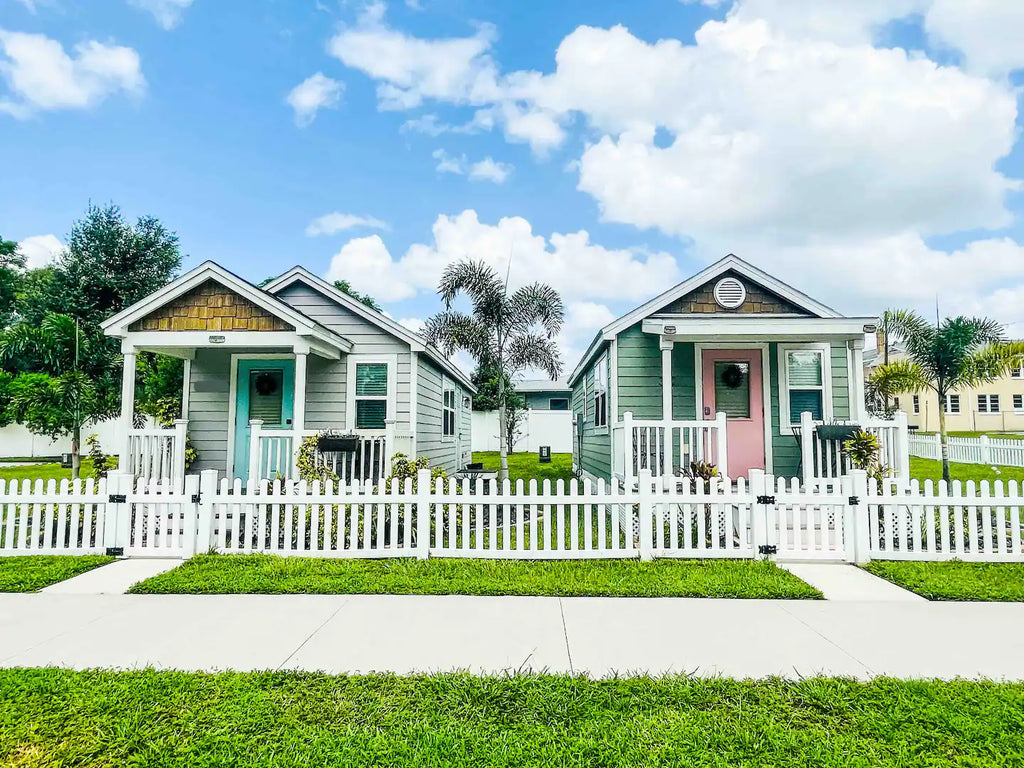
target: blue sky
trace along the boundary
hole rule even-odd
[[[117,201],[130,216],[153,214],[179,234],[189,267],[210,258],[254,281],[298,263],[377,295],[391,314],[413,326],[437,309],[433,286],[445,262],[472,255],[502,266],[513,256],[513,280],[546,279],[563,292],[570,312],[563,344],[569,366],[596,328],[728,252],[734,252],[844,311],[869,314],[891,305],[933,307],[936,296],[948,311],[994,314],[1024,336],[1024,241],[1020,99],[1024,5],[1015,0],[741,0],[523,3],[457,0],[403,2],[148,0],[0,0],[0,235],[21,241],[37,263],[48,257],[89,202]]]

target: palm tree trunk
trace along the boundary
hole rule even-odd
[[[943,480],[949,483],[950,479],[948,444],[948,438],[946,429],[945,408],[945,396],[940,394],[938,411],[942,468],[942,474]]]
[[[503,483],[508,477],[507,421],[506,407],[505,402],[505,391],[504,372],[499,370],[498,383],[499,419],[499,464],[498,479],[499,483]]]
[[[80,453],[81,425],[75,425],[72,432],[71,452],[72,464],[72,478],[77,480],[80,476],[81,460]]]

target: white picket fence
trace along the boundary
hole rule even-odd
[[[295,481],[229,482],[210,472],[186,477],[183,483],[157,482],[119,474],[101,482],[0,484],[0,555],[109,552],[131,556],[187,557],[197,552],[254,553],[334,558],[449,557],[524,559],[651,558],[757,558],[862,562],[873,559],[1024,561],[1021,524],[1024,499],[1017,484],[872,483],[858,470],[830,485],[802,486],[797,479],[777,479],[755,470],[746,478],[701,482],[654,476],[644,469],[633,488],[602,481],[504,483],[469,479],[431,482],[427,471],[387,490],[368,484],[311,485]]]
[[[949,460],[953,462],[1016,467],[1024,467],[1024,440],[1009,438],[994,438],[983,435],[977,438],[948,437]],[[935,460],[941,460],[941,443],[939,434],[921,434],[911,433],[909,440],[910,455]]]

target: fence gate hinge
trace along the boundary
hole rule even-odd
[[[105,551],[106,556],[121,557],[124,555],[124,551],[123,547],[106,547]]]
[[[850,496],[848,502],[850,506],[856,506],[860,504],[860,500],[858,496]]]
[[[127,496],[124,494],[110,494],[108,499],[109,503],[127,503]]]
[[[777,554],[777,545],[759,545],[758,550],[759,555],[773,555]]]
[[[199,493],[195,493],[197,494],[192,494],[191,499],[191,503],[194,504],[200,504],[201,502],[201,494]]]
[[[757,497],[757,504],[762,505],[772,505],[776,504],[776,497],[773,495],[761,495]]]

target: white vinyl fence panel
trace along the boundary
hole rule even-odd
[[[542,446],[550,446],[553,453],[571,453],[573,432],[572,411],[529,410],[519,431],[513,447],[515,452],[535,452]],[[471,443],[473,451],[500,451],[498,411],[473,411],[472,416],[472,439]]]
[[[33,482],[28,480],[5,482],[0,479],[0,555],[77,554],[103,553],[104,549],[104,527],[108,499],[105,480],[78,480],[73,483],[65,478],[58,484],[52,479],[46,482],[38,479]]]
[[[984,435],[977,438],[947,437],[949,457],[950,462],[1017,467],[1024,467],[1024,441],[1012,438],[995,438]],[[935,460],[941,460],[941,443],[939,434],[911,434],[909,439],[910,455]]]

